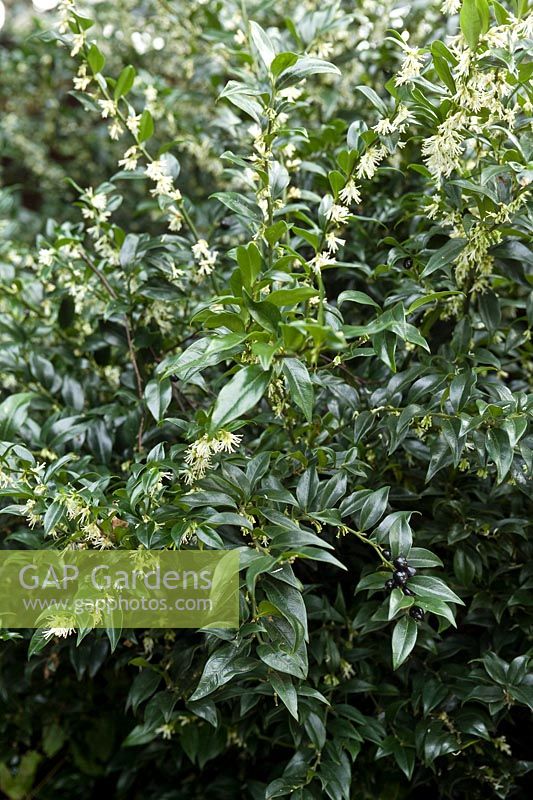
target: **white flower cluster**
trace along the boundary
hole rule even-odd
[[[234,452],[242,440],[242,436],[234,434],[229,431],[221,430],[213,438],[205,434],[199,439],[193,442],[188,448],[184,459],[187,467],[183,472],[186,482],[190,485],[204,477],[208,469],[212,469],[212,455],[224,452],[229,453]]]
[[[121,166],[127,171],[134,171],[137,167],[138,161],[140,157],[140,152],[138,146],[134,145],[126,150],[123,158],[118,161],[119,166]]]
[[[83,542],[90,545],[92,547],[100,550],[112,548],[113,544],[109,537],[104,534],[96,523],[90,523],[82,527],[83,538]]]
[[[501,232],[497,230],[489,231],[481,221],[473,223],[468,232],[467,243],[457,258],[455,271],[457,284],[460,288],[466,286],[471,276],[476,276],[476,280],[471,288],[474,292],[482,290],[485,286],[486,278],[492,273],[494,258],[488,253],[489,249],[501,240]]]
[[[316,275],[320,274],[322,269],[327,266],[335,263],[335,258],[331,256],[328,252],[324,251],[317,254],[309,263],[312,270]]]
[[[372,128],[378,134],[386,136],[396,132],[403,133],[412,119],[412,115],[409,109],[404,104],[400,103],[392,120],[388,117],[381,120]]]
[[[73,78],[73,83],[75,90],[80,91],[85,91],[89,85],[93,77],[87,74],[87,66],[85,62],[83,62],[78,69],[77,76]]]
[[[442,3],[441,9],[442,13],[449,15],[453,15],[457,14],[460,10],[461,6],[461,0],[444,0],[443,5]]]
[[[169,215],[169,229],[172,231],[178,231],[182,228],[183,218],[182,212],[175,204],[181,202],[182,196],[181,191],[175,187],[173,177],[169,171],[169,165],[167,161],[162,158],[155,160],[151,160],[145,168],[145,173],[156,185],[150,192],[152,196],[164,198],[167,201],[166,210]],[[125,155],[125,159],[118,163],[126,165],[126,159],[129,158],[132,165],[134,158],[136,167],[137,152],[130,148]],[[127,168],[136,168],[131,166]]]
[[[374,176],[381,161],[386,157],[388,150],[383,146],[374,146],[370,147],[361,157],[356,172],[358,178],[363,178],[370,179]]]
[[[419,48],[414,48],[408,45],[409,32],[405,31],[401,34],[402,41],[399,43],[404,52],[404,58],[399,71],[395,79],[395,85],[400,86],[413,81],[413,79],[419,76],[424,65],[423,56]]]
[[[218,252],[210,249],[207,241],[203,239],[199,239],[192,247],[192,253],[198,265],[198,275],[202,278],[209,275],[213,272],[218,254]]]
[[[112,213],[107,209],[108,203],[106,194],[102,192],[95,193],[93,189],[89,187],[81,196],[84,205],[82,208],[82,216],[86,219],[92,221],[97,225],[107,221]]]
[[[461,159],[463,139],[461,129],[464,118],[463,112],[459,111],[449,117],[437,127],[437,133],[425,140],[422,144],[422,153],[427,167],[434,177],[439,180],[450,175],[452,171],[458,167]]]

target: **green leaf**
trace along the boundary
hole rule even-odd
[[[295,403],[303,412],[307,421],[311,424],[313,415],[314,393],[313,386],[307,368],[303,362],[295,358],[283,359],[283,372],[287,381],[291,398]]]
[[[244,296],[246,307],[249,312],[251,317],[265,330],[273,334],[277,334],[281,316],[279,310],[274,304],[267,300],[259,301],[255,301],[245,292]]]
[[[269,69],[276,55],[273,45],[270,38],[260,25],[253,21],[250,21],[250,31],[253,42],[266,68]]]
[[[272,248],[276,244],[289,229],[288,223],[284,220],[278,220],[278,221],[269,226],[265,229],[264,236],[267,241]]]
[[[454,95],[456,91],[456,85],[452,75],[448,61],[441,55],[439,53],[437,48],[433,46],[441,43],[433,43],[431,49],[434,67],[440,79]]]
[[[42,739],[43,749],[47,757],[51,758],[61,749],[66,739],[66,734],[64,729],[55,722],[52,722],[43,729],[43,735]]]
[[[412,543],[412,532],[409,523],[410,512],[403,512],[393,520],[389,532],[389,544],[393,557],[397,557],[401,555],[405,557],[409,557]]]
[[[66,508],[64,504],[58,500],[54,500],[48,508],[45,514],[43,522],[44,532],[46,536],[53,532],[58,524],[59,524],[66,515]]]
[[[152,696],[162,679],[161,674],[153,669],[142,669],[135,677],[132,683],[127,697],[126,708],[132,707],[134,714],[142,702]]]
[[[145,388],[144,396],[148,409],[156,421],[160,421],[163,417],[170,403],[172,396],[172,387],[169,379],[165,379],[159,380],[155,379],[148,382]]]
[[[507,432],[501,428],[492,428],[487,432],[486,441],[486,448],[489,456],[495,464],[497,469],[497,482],[500,483],[504,480],[511,467],[513,459],[513,453]]]
[[[380,307],[369,295],[363,292],[354,290],[347,290],[340,293],[337,299],[337,304],[339,307],[346,302],[353,302],[359,304],[367,305],[375,307],[379,309]]]
[[[277,647],[267,644],[262,644],[257,647],[257,654],[262,661],[269,666],[278,671],[286,673],[298,678],[303,679],[307,678],[308,666],[307,657],[305,645],[302,643],[296,652],[286,652]]]
[[[276,693],[280,698],[290,713],[297,722],[299,721],[298,714],[298,699],[296,690],[291,679],[287,674],[276,672],[271,672],[269,676],[269,680],[272,687]]]
[[[453,612],[447,603],[434,597],[423,597],[417,595],[414,601],[425,611],[433,613],[446,619],[455,627],[457,628]],[[408,582],[411,587],[412,580]]]
[[[262,269],[262,257],[256,244],[252,242],[246,247],[241,245],[237,247],[236,254],[239,267],[244,286],[250,291]]]
[[[205,337],[195,342],[179,355],[166,360],[160,365],[160,373],[164,378],[174,373],[183,381],[187,382],[197,374],[207,367],[215,365],[228,358],[232,355],[242,350],[244,342],[247,338],[246,334],[234,333],[229,333],[221,336],[216,336],[211,339]]]
[[[158,736],[156,735],[154,725],[145,723],[145,724],[135,726],[130,732],[121,745],[124,747],[130,747],[144,745],[154,740]]]
[[[240,657],[238,649],[232,644],[224,644],[208,657],[199,682],[193,694],[189,697],[189,701],[195,701],[203,698],[228,682],[237,675],[248,672],[254,665],[254,661],[246,657]]]
[[[294,65],[298,59],[298,55],[291,52],[284,52],[275,56],[270,65],[270,70],[273,76],[276,77],[284,70]]]
[[[263,370],[269,370],[273,359],[279,348],[279,344],[273,344],[266,342],[259,341],[252,344],[251,348],[253,355],[257,357]]]
[[[434,597],[438,599],[464,605],[463,601],[440,579],[432,576],[421,576],[417,575],[410,579],[409,584],[410,588],[418,595],[429,597]]]
[[[139,129],[138,138],[139,142],[143,142],[147,140],[153,136],[154,130],[154,124],[152,116],[148,109],[144,109],[142,113],[139,125]]]
[[[94,42],[90,47],[87,56],[87,60],[92,71],[95,74],[102,72],[103,68],[105,64],[105,57]]]
[[[114,88],[114,97],[115,101],[124,96],[130,91],[133,85],[136,74],[134,67],[128,64],[121,72]]]
[[[357,585],[356,589],[356,593],[365,590],[372,590],[383,589],[385,583],[391,576],[390,572],[375,572],[377,573],[372,573],[362,578]]]
[[[374,526],[382,517],[386,510],[390,488],[389,486],[385,486],[371,493],[364,502],[360,514],[359,527],[362,532]]]
[[[389,599],[389,606],[388,619],[390,620],[394,618],[399,611],[410,607],[415,603],[415,599],[411,596],[405,596],[399,587],[392,590]]]
[[[430,551],[426,549],[417,547],[412,547],[409,554],[409,564],[416,568],[425,568],[437,566],[443,567],[443,564],[440,558]]]
[[[240,417],[252,408],[261,400],[269,383],[270,375],[259,367],[254,365],[240,369],[228,384],[226,384],[219,394],[213,410],[210,429],[212,433],[224,427],[231,421]]]
[[[513,686],[509,687],[509,692],[513,698],[515,700],[519,703],[528,706],[533,712],[533,685],[527,685],[525,683],[519,686]]]
[[[366,97],[379,112],[382,117],[389,117],[389,110],[384,102],[375,91],[371,87],[364,85],[360,85],[355,88]]]
[[[251,221],[258,222],[262,220],[262,215],[256,203],[252,201],[243,195],[235,192],[216,192],[210,196],[217,199],[233,211],[239,216]]]
[[[278,77],[277,84],[279,88],[284,88],[293,84],[297,83],[301,80],[311,75],[320,74],[327,74],[340,75],[341,73],[337,67],[331,63],[321,59],[309,56],[304,56],[299,58],[296,64],[283,70]]]
[[[27,418],[30,403],[35,396],[34,393],[28,392],[22,393],[15,393],[6,398],[0,405],[0,440],[7,440],[16,434],[24,424]]]
[[[476,384],[477,378],[476,372],[466,371],[453,378],[450,387],[450,392],[449,397],[451,406],[456,413],[462,410],[471,398],[473,390]]]
[[[463,0],[460,12],[460,28],[470,48],[475,49],[482,31],[482,20],[481,15],[478,9],[478,0]]]
[[[445,297],[447,297],[463,293],[456,291],[440,291],[438,292],[434,292],[423,297],[417,298],[408,308],[406,312],[408,314],[412,313],[419,308],[423,306],[436,301]]]
[[[447,243],[433,254],[428,261],[422,273],[421,278],[427,277],[437,270],[441,269],[449,264],[453,263],[467,243],[465,238],[455,238],[449,240]]]
[[[392,657],[393,669],[396,670],[407,658],[413,649],[416,642],[418,630],[416,622],[410,617],[406,615],[396,623],[392,637]]]
[[[312,297],[318,296],[318,291],[311,287],[302,286],[293,288],[275,290],[268,295],[268,301],[279,307],[288,306],[293,306],[300,302],[309,300]]]

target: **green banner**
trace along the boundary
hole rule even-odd
[[[52,633],[69,629],[104,627],[141,628],[237,628],[239,621],[239,605],[238,582],[239,556],[237,551],[160,551],[148,550],[120,551],[41,550],[37,551],[0,551],[0,626],[12,628],[43,628]]]

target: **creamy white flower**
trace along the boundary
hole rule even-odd
[[[153,160],[145,167],[145,173],[151,180],[158,181],[167,174],[166,170],[166,166],[164,162],[160,160]]]
[[[86,40],[86,35],[85,31],[80,33],[74,34],[72,41],[72,48],[70,52],[70,56],[73,57],[77,55],[80,52],[84,45]]]
[[[199,266],[199,275],[203,277],[212,273],[218,255],[217,251],[210,250],[207,241],[203,239],[199,239],[191,248],[194,257]]]
[[[442,4],[441,9],[442,13],[446,14],[451,15],[457,14],[460,10],[461,6],[461,0],[445,0]]]
[[[101,109],[101,116],[105,119],[109,117],[116,117],[118,110],[116,103],[112,100],[102,99],[97,101]]]
[[[243,437],[222,429],[214,437],[210,437],[206,434],[191,444],[187,449],[184,460],[188,468],[182,471],[185,476],[186,483],[192,484],[204,477],[208,469],[213,467],[211,459],[212,454],[224,452],[231,453],[238,447]]]
[[[461,111],[448,118],[438,126],[436,134],[425,140],[422,144],[422,152],[426,165],[434,177],[438,179],[449,176],[453,170],[459,166],[462,149],[463,137],[459,130],[463,121],[463,115]]]
[[[130,132],[135,136],[137,136],[139,132],[139,128],[141,119],[141,115],[129,114],[126,120],[126,125]]]
[[[330,232],[326,234],[326,243],[329,251],[333,253],[337,252],[340,246],[344,246],[345,242],[345,239],[336,237],[336,232]]]
[[[230,453],[235,451],[239,446],[242,440],[242,435],[237,435],[225,430],[220,430],[215,436],[215,440],[213,443],[214,452],[225,452]]]
[[[115,141],[119,139],[123,132],[123,128],[116,119],[109,127],[108,131],[111,139]]]
[[[337,204],[333,204],[326,212],[326,217],[329,221],[340,224],[346,224],[348,221],[350,216],[350,212],[348,208],[342,205]]]
[[[381,161],[387,152],[381,147],[374,147],[369,148],[361,157],[356,172],[358,178],[364,177],[368,179],[372,178],[376,171]]]
[[[183,222],[183,217],[180,211],[174,207],[169,208],[170,216],[168,226],[170,231],[174,232],[178,232],[182,228]]]
[[[54,260],[55,252],[53,249],[47,248],[40,248],[38,255],[38,261],[40,265],[47,266],[52,266]]]
[[[161,735],[163,739],[167,740],[171,739],[174,732],[173,725],[166,723],[155,729],[155,733]]]
[[[173,178],[169,175],[165,175],[158,180],[154,189],[150,190],[151,196],[166,195],[170,195],[173,190]]]
[[[312,270],[316,275],[320,274],[322,269],[325,267],[336,263],[336,259],[331,256],[329,252],[323,251],[315,256],[309,263]]]
[[[128,149],[124,154],[124,157],[118,161],[119,166],[123,166],[125,170],[130,171],[136,169],[138,161],[140,154],[136,145]]]
[[[388,135],[394,132],[395,128],[394,123],[388,118],[382,118],[377,124],[373,126],[373,130],[377,132],[380,135]]]
[[[93,195],[91,200],[93,207],[99,211],[104,211],[107,207],[107,197],[104,193],[100,192]]]
[[[85,63],[82,63],[80,66],[76,77],[74,77],[73,82],[74,88],[78,91],[84,91],[90,83],[92,79],[91,76],[87,75],[87,68]]]
[[[302,94],[303,89],[293,86],[282,89],[279,93],[279,96],[286,100],[290,102],[295,102]]]
[[[353,179],[349,179],[344,188],[339,192],[339,197],[342,201],[348,205],[352,203],[360,204],[362,198],[360,194],[359,189],[356,185]]]
[[[419,49],[409,47],[408,45],[404,45],[403,47],[405,54],[400,70],[395,79],[395,85],[399,86],[411,81],[415,78],[419,76],[423,65],[423,59]]]

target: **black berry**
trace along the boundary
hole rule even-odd
[[[415,592],[410,589],[410,588],[406,586],[402,586],[402,590],[404,595],[409,596],[415,596]]]
[[[395,585],[393,580],[392,579],[388,579],[384,585],[385,589],[390,590],[392,590],[393,589]]]
[[[171,375],[170,376],[170,381],[173,382],[177,382],[179,379],[177,375],[173,374]]]
[[[388,549],[382,551],[382,553],[383,557],[387,560],[390,560],[391,556],[391,554],[390,550],[386,550]]]
[[[224,230],[228,230],[231,226],[231,220],[229,217],[225,217],[220,220],[219,224],[220,228]]]
[[[396,570],[393,574],[393,578],[395,586],[403,586],[407,581],[409,576],[407,572],[403,570]]]
[[[412,606],[409,612],[410,616],[417,621],[422,621],[424,618],[424,613],[423,609],[417,606]]]
[[[403,264],[404,268],[409,269],[413,266],[413,261],[410,257],[406,257],[408,258],[405,258]]]
[[[398,556],[394,561],[393,563],[395,567],[399,570],[404,570],[407,566],[407,559],[403,556]]]
[[[408,572],[409,577],[414,577],[412,576],[416,575],[416,569],[412,567],[408,566],[406,568],[407,574]]]

